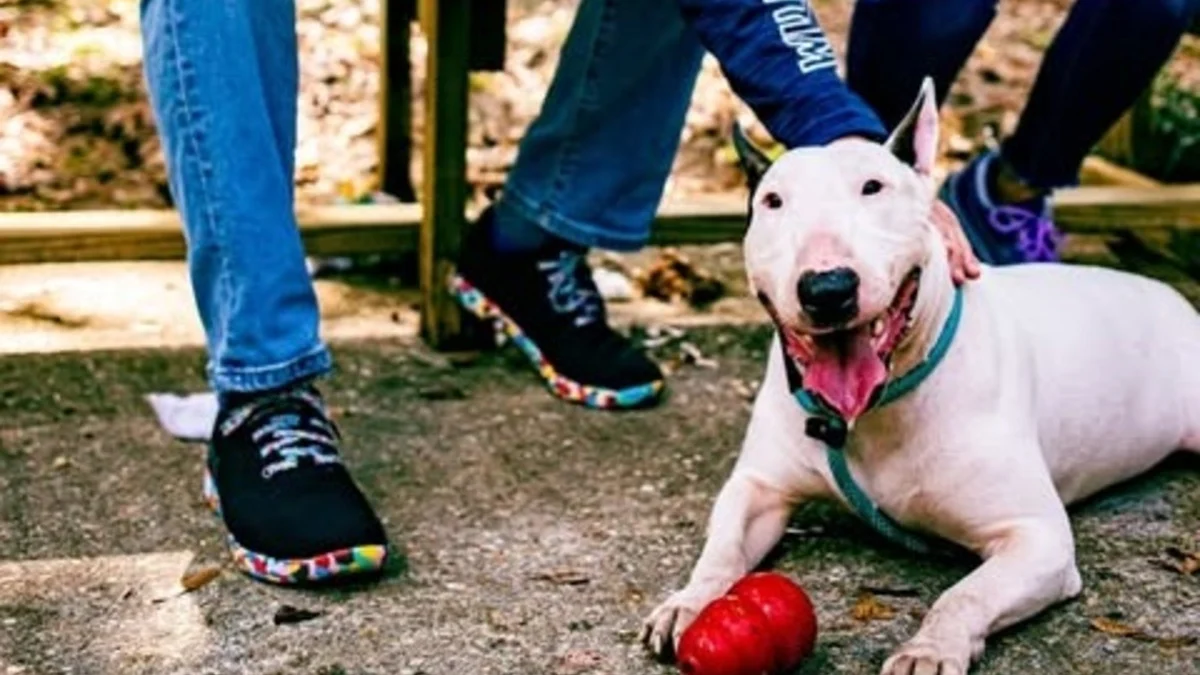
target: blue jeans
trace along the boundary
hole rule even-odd
[[[1046,53],[1016,129],[1003,143],[1002,156],[1021,178],[1035,188],[1050,189],[1075,184],[1082,162],[1095,144],[1144,91],[1178,45],[1179,40],[1200,8],[1200,0],[1076,0]],[[899,122],[909,107],[924,75],[933,76],[941,100],[994,17],[997,0],[859,0],[855,7],[849,43],[847,77],[849,85],[873,107],[889,127]]]
[[[578,245],[626,251],[644,247],[675,157],[704,51],[699,39],[685,21],[678,5],[671,0],[583,0],[561,53],[559,64],[540,113],[527,131],[495,210],[500,227],[516,218],[531,223]]]
[[[142,0],[145,75],[164,150],[172,193],[185,225],[191,283],[205,333],[209,357],[208,375],[213,388],[220,393],[274,389],[327,372],[332,360],[319,335],[319,312],[294,214],[294,150],[296,139],[298,72],[295,7],[293,0]]]

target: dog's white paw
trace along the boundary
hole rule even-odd
[[[674,651],[682,634],[706,605],[720,595],[719,591],[714,593],[688,587],[675,593],[653,611],[643,622],[642,641],[652,653],[661,658]]]
[[[966,675],[970,659],[969,652],[964,653],[960,650],[948,649],[943,645],[933,642],[915,640],[904,645],[884,663],[880,675]]]

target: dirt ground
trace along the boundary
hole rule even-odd
[[[0,267],[0,675],[234,674],[323,675],[666,675],[672,668],[649,661],[634,638],[641,618],[683,579],[699,548],[706,512],[738,449],[768,338],[760,309],[745,294],[737,246],[685,249],[699,267],[727,283],[727,295],[704,311],[644,298],[610,305],[618,324],[643,330],[676,325],[704,359],[689,366],[677,342],[655,351],[672,372],[670,398],[658,409],[621,415],[590,412],[556,402],[508,350],[454,365],[416,343],[415,292],[395,273],[329,276],[317,280],[325,336],[334,343],[339,370],[325,388],[348,441],[346,458],[407,555],[407,567],[370,587],[321,592],[282,591],[228,572],[186,594],[180,579],[225,563],[221,530],[199,499],[201,446],[174,441],[158,427],[143,397],[150,392],[204,390],[202,337],[182,262]],[[161,159],[140,83],[135,1],[20,0],[0,6],[0,209],[167,206]],[[1176,459],[1152,475],[1097,498],[1074,513],[1085,595],[993,640],[977,672],[986,675],[1200,673],[1200,572],[1187,573],[1186,553],[1200,550],[1200,464]],[[821,629],[818,650],[800,673],[870,673],[917,627],[920,614],[970,566],[917,559],[887,546],[847,513],[816,504],[802,509],[771,564],[801,580],[816,601]],[[355,199],[372,187],[379,67],[378,2],[300,0],[300,38],[304,49],[298,183],[301,200]],[[509,71],[473,78],[471,181],[476,201],[501,181],[549,78],[574,2],[512,2]],[[1059,0],[1001,2],[1001,16],[968,67],[947,112],[950,165],[1016,123],[1021,97],[1066,3]],[[740,180],[727,151],[727,125],[740,111],[710,59],[699,83],[668,194],[677,197],[735,189]],[[1126,266],[1173,281],[1200,306],[1200,283],[1152,260],[1115,256],[1101,241],[1074,239],[1071,260]],[[849,2],[815,2],[840,50]],[[653,264],[661,250],[608,260],[631,277]],[[284,605],[318,614],[305,622],[275,624]],[[1200,52],[1189,38],[1171,69],[1182,73]]]
[[[0,671],[3,675],[261,673],[323,675],[496,673],[508,675],[663,674],[673,671],[648,659],[634,639],[641,616],[683,580],[701,542],[702,526],[715,491],[731,467],[748,414],[747,394],[759,376],[768,334],[762,327],[692,329],[688,336],[716,366],[676,369],[666,405],[644,413],[602,414],[560,404],[507,352],[452,366],[403,338],[336,342],[339,371],[326,388],[348,442],[346,457],[407,555],[407,568],[371,587],[322,592],[279,591],[228,572],[190,593],[180,594],[181,575],[224,562],[220,529],[200,502],[200,446],[174,441],[159,429],[141,397],[148,392],[202,389],[200,351],[189,348],[0,357]],[[1200,543],[1200,464],[1175,460],[1146,479],[1111,491],[1074,515],[1085,595],[993,640],[978,674],[1196,672],[1200,660],[1200,584],[1169,566],[1172,548],[1195,552]],[[801,580],[816,602],[821,630],[818,650],[800,673],[870,673],[916,628],[921,612],[970,566],[917,559],[887,546],[846,513],[817,505],[802,509],[771,564]],[[307,622],[277,625],[273,620],[284,604],[319,614]]]

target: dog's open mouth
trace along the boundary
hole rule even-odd
[[[865,412],[888,379],[893,354],[910,329],[920,281],[920,268],[916,268],[905,277],[891,303],[884,311],[872,317],[864,317],[841,329],[815,334],[804,334],[786,327],[777,319],[789,355],[798,365],[802,374],[804,388],[849,421],[855,419]]]

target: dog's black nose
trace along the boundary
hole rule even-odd
[[[816,325],[825,327],[838,325],[852,320],[858,311],[858,301],[859,276],[851,268],[841,267],[830,270],[818,272],[809,271],[801,275],[797,287],[798,297],[802,308]]]

